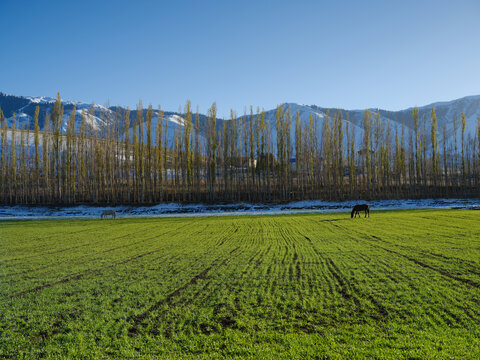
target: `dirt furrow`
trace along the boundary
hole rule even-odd
[[[161,307],[161,306],[170,302],[188,288],[196,284],[200,280],[204,278],[210,270],[211,270],[215,267],[220,267],[226,263],[229,259],[228,257],[218,264],[214,263],[208,267],[200,273],[196,275],[185,284],[168,295],[163,299],[155,303],[145,311],[127,320],[133,322],[131,326],[128,331],[130,335],[136,335],[139,331],[139,327],[143,321],[147,318],[150,313],[156,310]],[[240,248],[238,246],[236,249],[232,250],[231,254]]]
[[[60,253],[79,248],[83,247],[90,246],[103,242],[108,241],[112,241],[120,239],[137,234],[143,232],[151,230],[152,229],[142,229],[142,230],[124,235],[110,239],[102,239],[92,242],[67,248],[57,250],[45,253],[39,253],[24,257],[5,260],[3,261],[6,263],[15,261],[19,261],[25,259],[29,259],[42,256]]]
[[[77,280],[84,276],[93,274],[114,266],[127,263],[134,260],[156,253],[160,251],[165,250],[165,246],[160,248],[130,257],[110,264],[93,270],[88,270],[81,273],[77,274],[70,275],[58,281],[51,283],[46,284],[36,287],[32,289],[23,291],[12,296],[13,297],[20,297],[29,293],[37,292],[38,291],[58,285],[66,283],[73,280]],[[168,232],[161,234],[156,235],[152,237],[141,240],[143,241],[147,241],[169,233],[172,231],[168,231]]]
[[[468,271],[477,275],[480,275],[480,270],[479,272],[478,266],[475,262],[460,258],[452,256],[447,256],[443,254],[439,254],[425,249],[422,249],[404,245],[394,244],[379,237],[374,235],[369,236],[388,245],[393,246],[401,249],[413,252],[417,252],[417,253],[435,258],[438,258],[463,264],[468,267]],[[364,235],[368,236],[367,234]]]
[[[382,249],[387,252],[400,256],[422,267],[429,269],[449,278],[477,288],[480,286],[477,282],[467,279],[451,274],[444,270],[435,267],[425,263],[417,259],[412,257],[390,249],[383,247],[377,244],[372,246]],[[375,236],[370,236],[377,240],[381,239]]]
[[[53,263],[52,264],[33,269],[14,273],[5,274],[0,276],[9,277],[38,271],[46,269],[63,263],[70,262],[70,259],[62,261]],[[109,239],[104,239],[88,244],[83,245],[77,247],[83,247],[89,245],[93,245],[101,242],[108,241],[113,241],[127,237],[146,231],[147,230],[141,230],[141,231],[130,233],[126,235],[121,236]],[[100,253],[105,253],[136,244],[139,242],[135,242],[102,251]],[[78,257],[76,257],[75,260],[78,260],[83,258],[89,256],[89,254]],[[56,252],[52,252],[48,254],[58,253]],[[148,240],[147,238],[143,240]]]

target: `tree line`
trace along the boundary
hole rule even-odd
[[[322,120],[311,116],[305,121],[283,104],[276,107],[274,134],[263,110],[250,108],[250,112],[239,117],[232,111],[229,120],[218,126],[216,103],[209,108],[206,126],[201,135],[198,109],[194,114],[190,101],[186,102],[183,112],[184,126],[174,128],[173,143],[168,141],[168,123],[160,106],[155,112],[151,104],[145,112],[140,102],[132,121],[131,110],[104,112],[103,127],[91,127],[86,119],[94,117],[94,109],[82,110],[80,126],[76,129],[75,106],[63,130],[64,109],[59,94],[50,114],[46,112],[44,129],[40,131],[38,106],[35,111],[33,129],[23,126],[17,129],[15,113],[10,128],[0,108],[0,203],[9,205],[140,204],[152,204],[162,202],[235,202],[239,201],[264,202],[320,199],[327,200],[456,197],[480,197],[480,117],[475,134],[466,134],[466,114],[452,118],[453,134],[448,135],[446,125],[439,129],[434,107],[428,120],[419,118],[418,107],[412,111],[413,129],[400,124],[382,123],[380,114],[365,110],[363,122],[363,137],[359,140],[354,126],[348,121],[348,112],[327,112]]]

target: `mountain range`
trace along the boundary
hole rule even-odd
[[[419,111],[420,125],[425,119],[428,132],[429,130],[429,121],[432,107],[434,108],[438,119],[439,135],[445,124],[448,138],[452,136],[454,127],[452,119],[457,118],[458,130],[460,126],[460,116],[463,111],[466,117],[466,133],[474,137],[477,124],[477,120],[480,116],[480,95],[476,96],[469,96],[446,102],[438,102],[418,107]],[[51,113],[55,102],[55,98],[46,97],[18,96],[5,94],[0,92],[0,106],[7,120],[8,127],[12,127],[13,113],[16,117],[16,128],[23,127],[33,129],[33,117],[36,106],[40,106],[39,124],[42,131],[45,124],[45,115],[47,111]],[[349,122],[350,129],[354,129],[356,142],[361,141],[363,134],[363,121],[365,109],[350,110],[292,103],[284,103],[284,111],[289,107],[292,117],[298,112],[304,125],[312,114],[315,121],[323,121],[328,111],[332,115],[341,110],[343,114],[343,120],[345,124]],[[75,104],[76,106],[76,129],[79,129],[82,110],[87,111],[93,107],[93,114],[87,114],[86,121],[89,127],[94,130],[101,129],[103,125],[114,119],[114,114],[124,113],[126,108],[118,106],[106,106],[63,100],[64,114],[62,130],[66,132],[66,125]],[[372,115],[377,112],[380,114],[380,121],[385,128],[389,122],[392,129],[399,129],[404,124],[407,131],[413,127],[412,107],[403,110],[392,111],[381,109],[370,108]],[[168,122],[168,131],[167,136],[170,144],[173,140],[175,128],[183,127],[184,123],[183,114],[176,112],[164,111],[164,117]],[[266,111],[266,119],[271,128],[272,140],[276,136],[275,122],[276,108]],[[204,135],[207,128],[207,115],[199,114],[200,135]],[[136,111],[131,111],[130,120],[131,127],[136,116]],[[156,118],[158,111],[154,108],[154,118],[152,124],[152,130],[156,125]],[[221,129],[225,120],[220,118],[217,121],[217,128]],[[295,125],[293,121],[291,129],[292,133],[292,142],[294,139]],[[321,124],[317,123],[318,132],[322,128]],[[147,110],[143,109],[144,119]]]

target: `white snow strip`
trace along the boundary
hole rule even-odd
[[[413,200],[392,200],[332,202],[324,201],[303,201],[284,204],[255,204],[245,203],[223,204],[186,204],[176,203],[160,204],[153,206],[127,206],[105,207],[88,206],[58,207],[0,206],[0,220],[45,219],[90,218],[99,218],[101,213],[105,210],[115,210],[119,217],[183,217],[216,216],[265,215],[273,215],[307,213],[344,212],[349,211],[355,204],[368,203],[372,211],[379,210],[414,209],[480,209],[480,199],[417,199]]]

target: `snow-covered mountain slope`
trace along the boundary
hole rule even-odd
[[[15,126],[17,129],[26,128],[33,129],[34,121],[34,115],[37,105],[40,109],[39,114],[39,124],[41,129],[44,130],[45,119],[47,112],[51,114],[56,100],[55,98],[45,97],[21,97],[10,95],[0,93],[0,106],[7,120],[8,127],[13,127],[13,118],[15,114]],[[61,101],[64,108],[64,113],[61,127],[62,131],[66,131],[68,121],[75,104],[76,106],[76,112],[75,116],[77,129],[80,128],[82,111],[85,111],[85,116],[86,124],[93,130],[97,130],[108,123],[108,117],[111,116],[111,110],[101,105],[69,101]],[[93,110],[90,114],[89,110],[92,108]]]
[[[452,137],[454,130],[454,118],[456,118],[457,133],[457,137],[460,136],[460,118],[463,111],[466,117],[466,128],[465,133],[470,134],[473,138],[476,131],[477,123],[480,113],[480,95],[475,96],[469,96],[450,101],[442,102],[438,102],[422,106],[418,106],[419,114],[419,123],[422,129],[424,122],[428,133],[430,130],[430,118],[433,107],[438,120],[438,128],[439,136],[441,136],[444,124],[446,128],[447,137]],[[414,126],[413,115],[414,106],[406,109],[398,111],[391,111],[380,109],[369,109],[373,117],[377,111],[380,115],[380,119],[384,127],[389,120],[391,127],[400,127],[403,123],[407,129],[413,130]],[[361,127],[363,127],[364,110],[349,110],[348,113],[351,121]],[[313,108],[322,109],[316,107]]]
[[[292,118],[291,129],[292,146],[294,147],[295,143],[295,134],[296,114],[298,112],[302,126],[302,131],[307,132],[310,116],[312,116],[317,136],[321,136],[324,121],[327,115],[327,109],[310,106],[294,103],[285,103],[283,106],[283,112],[287,112],[289,110]],[[276,123],[276,109],[266,111],[265,117],[271,128],[271,135],[272,139],[275,139],[277,134]],[[357,145],[363,137],[363,127],[358,125],[348,120],[349,134],[354,134]],[[344,132],[344,140],[346,143],[347,137],[346,129],[347,127],[347,120],[345,116],[343,116]],[[332,110],[329,114],[329,118],[332,119],[337,112]],[[275,150],[275,144],[273,144],[274,148]]]
[[[467,97],[445,102],[439,102],[419,107],[420,127],[425,123],[426,131],[429,132],[431,111],[434,106],[438,122],[439,137],[441,138],[443,127],[446,127],[448,137],[451,138],[454,130],[454,118],[456,118],[457,130],[457,137],[460,136],[460,116],[463,111],[466,117],[466,134],[474,138],[477,125],[477,120],[480,116],[480,95]],[[64,108],[64,116],[61,130],[66,131],[66,125],[75,104],[76,108],[75,118],[77,131],[80,127],[83,111],[85,118],[89,132],[101,131],[113,123],[119,124],[120,133],[124,132],[125,117],[126,109],[118,106],[112,107],[69,101],[62,101]],[[8,121],[8,126],[12,127],[13,114],[16,113],[16,128],[28,127],[33,130],[33,117],[36,106],[40,106],[39,124],[41,129],[44,128],[46,112],[51,113],[56,99],[48,97],[26,97],[10,95],[0,93],[0,107]],[[295,113],[299,113],[303,129],[307,129],[310,114],[314,119],[317,135],[320,136],[327,111],[331,119],[340,109],[292,103],[287,103],[282,106],[285,112],[289,107],[292,118],[291,135],[293,147],[295,139]],[[396,129],[400,131],[402,125],[405,125],[406,135],[413,129],[413,107],[398,111],[391,111],[380,109],[369,109],[373,120],[374,113],[379,112],[383,130],[389,122],[393,134]],[[346,138],[346,126],[348,121],[350,133],[354,132],[356,144],[361,143],[363,136],[363,122],[365,109],[347,110],[341,109],[343,117],[345,140]],[[182,114],[175,112],[164,112],[164,121],[168,121],[167,139],[170,147],[173,143],[175,131],[181,131],[184,125]],[[275,147],[276,127],[276,109],[266,111],[266,119],[270,127],[272,142]],[[206,133],[207,123],[207,117],[200,113],[199,118],[200,132],[201,136]],[[154,110],[152,122],[152,141],[156,138],[155,131],[157,122],[158,110]],[[130,114],[130,127],[132,127],[138,112],[134,108]],[[217,129],[221,129],[225,120],[218,118],[217,123]],[[146,124],[143,129],[143,136],[147,136]],[[143,109],[143,116],[145,120],[147,110]],[[250,121],[250,116],[246,115],[247,121]]]
[[[87,127],[87,131],[91,133],[102,131],[110,125],[118,124],[122,135],[124,131],[126,109],[121,107],[107,107],[96,104],[91,104],[62,100],[64,111],[61,127],[62,132],[67,132],[67,124],[75,105],[76,108],[75,117],[75,127],[78,132],[82,122],[82,113],[85,117],[85,122]],[[36,107],[39,106],[39,126],[42,131],[45,127],[45,120],[47,112],[51,114],[56,100],[55,98],[47,97],[22,97],[0,93],[0,106],[7,120],[7,125],[10,129],[13,125],[14,114],[15,116],[15,129],[29,128],[33,131],[34,123],[34,115]],[[164,117],[164,122],[168,120],[167,135],[167,140],[170,145],[173,144],[175,129],[181,129],[184,125],[184,120],[179,114],[172,112],[165,112]],[[154,110],[152,122],[152,139],[155,139],[155,133],[158,117],[158,110]],[[130,127],[132,129],[137,114],[136,110],[130,111]],[[146,139],[147,129],[145,123],[143,129],[143,134]],[[200,120],[205,123],[205,116],[201,114]],[[146,111],[144,108],[143,112],[144,122],[146,118]],[[130,128],[130,136],[133,138],[133,132]],[[202,130],[203,124],[200,125]]]
[[[461,128],[460,121],[461,113],[464,112],[466,117],[466,128],[465,132],[473,137],[476,130],[477,122],[480,115],[480,96],[470,96],[446,102],[438,102],[425,106],[419,107],[419,116],[422,121],[425,120],[428,126],[432,108],[434,108],[438,121],[439,132],[443,128],[444,123],[445,125],[449,136],[453,134],[454,118],[456,118],[457,128],[459,133]],[[412,113],[413,107],[408,109],[397,112],[398,113],[407,120],[409,120],[408,125],[413,127]]]

